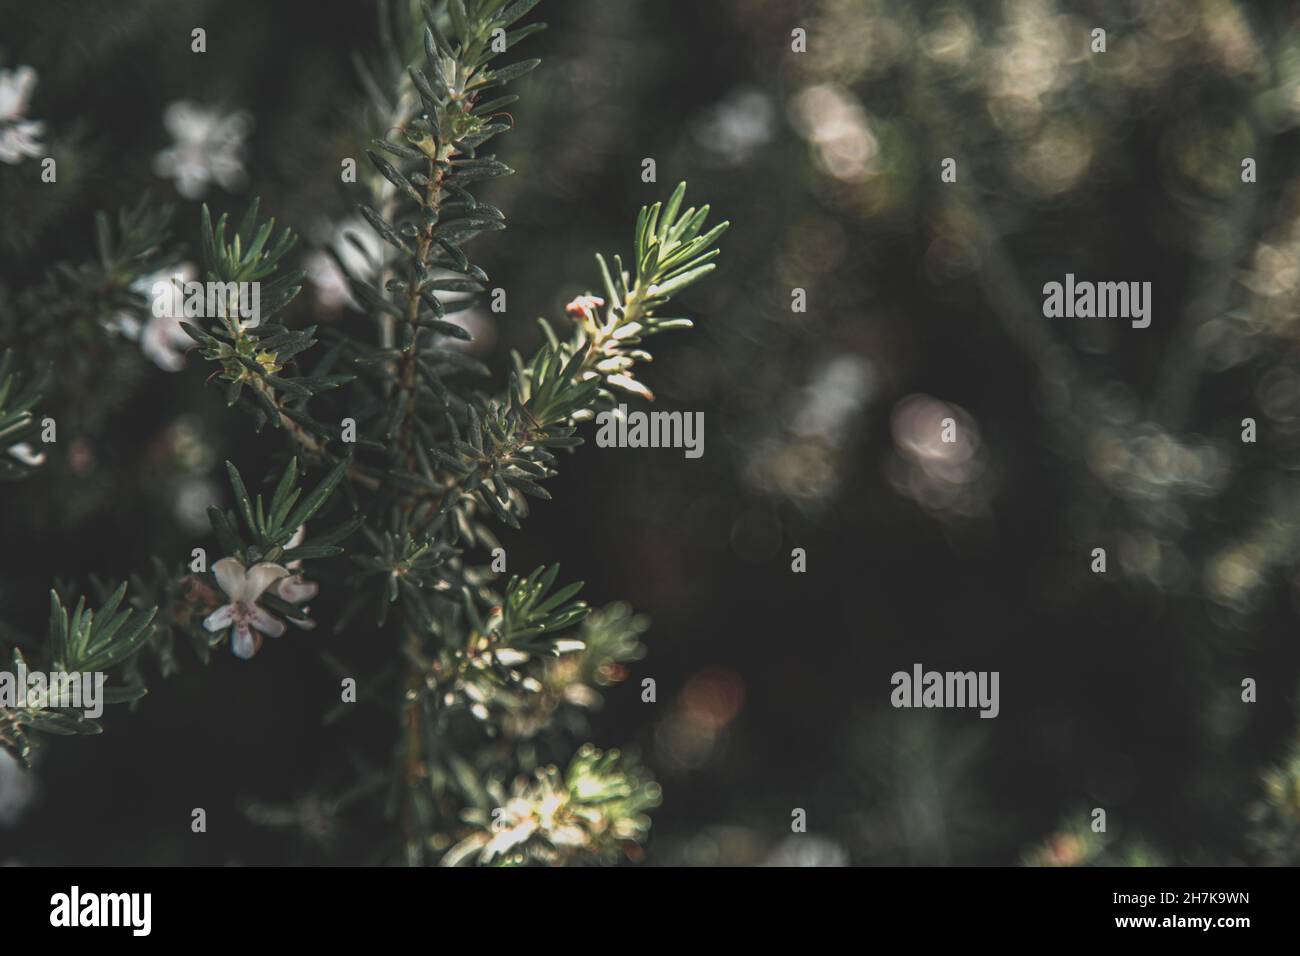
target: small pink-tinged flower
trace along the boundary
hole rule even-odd
[[[566,305],[565,310],[567,315],[577,320],[596,321],[595,311],[605,305],[605,300],[601,297],[590,295],[580,295]]]
[[[288,622],[303,630],[315,629],[316,623],[305,616],[311,610],[304,604],[319,593],[319,585],[314,582],[306,581],[300,573],[294,573],[275,582],[271,589],[281,599],[294,605],[304,605],[298,609],[305,615],[301,618],[288,617]]]
[[[284,632],[285,624],[256,603],[257,599],[269,588],[288,575],[289,571],[277,564],[264,562],[247,569],[237,559],[227,557],[213,564],[213,574],[231,601],[211,613],[204,621],[204,626],[208,631],[216,632],[232,626],[232,651],[237,657],[248,659],[255,655],[261,645],[263,633],[277,638]]]
[[[289,575],[279,579],[273,584],[272,591],[280,598],[291,604],[304,605],[319,593],[319,585],[313,582],[306,581],[300,571],[301,560],[291,560],[286,565]],[[305,525],[298,528],[285,547],[286,552],[290,552],[302,544],[305,538]],[[297,627],[308,630],[315,628],[315,622],[305,618],[297,619],[290,617],[289,621]],[[300,609],[306,614],[310,609],[304,606]]]

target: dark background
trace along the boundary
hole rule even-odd
[[[1300,509],[1300,374],[1296,359],[1300,25],[1294,4],[871,2],[867,0],[548,0],[536,11],[551,27],[518,51],[542,59],[496,152],[518,172],[484,192],[509,218],[507,233],[475,242],[475,258],[510,295],[489,361],[537,345],[536,315],[560,318],[565,301],[599,286],[592,253],[628,250],[637,207],[665,196],[680,178],[732,224],[717,273],[683,297],[697,330],[662,337],[644,377],[665,408],[705,412],[705,453],[698,461],[669,450],[578,450],[521,533],[501,533],[515,568],[559,559],[595,604],[623,598],[652,617],[648,656],[593,719],[591,738],[603,746],[636,745],[665,788],[647,852],[649,863],[1226,863],[1294,860],[1296,810],[1261,787],[1261,775],[1293,746],[1300,647],[1291,592]],[[0,68],[30,63],[40,76],[31,108],[60,167],[58,186],[40,185],[37,162],[0,167],[0,308],[53,261],[91,255],[93,210],[129,204],[143,190],[179,202],[177,234],[195,250],[199,209],[151,171],[167,103],[185,98],[254,114],[243,192],[209,191],[215,209],[240,211],[249,196],[301,234],[350,214],[338,159],[361,154],[354,53],[377,46],[371,2],[8,2],[0,2]],[[0,861],[31,863],[304,863],[368,861],[383,839],[372,820],[318,813],[321,797],[347,788],[356,754],[373,765],[386,759],[383,722],[320,726],[338,688],[319,651],[366,659],[356,636],[322,630],[272,641],[251,664],[224,655],[152,686],[137,712],[111,714],[103,738],[56,740],[40,752],[35,800],[0,826]],[[155,553],[177,561],[208,539],[178,523],[171,504],[182,487],[222,493],[221,460],[258,474],[279,444],[225,407],[198,359],[169,376],[127,344],[85,362],[112,364],[111,388],[63,398],[60,448],[39,480],[0,487],[0,620],[40,634],[50,582],[141,570]],[[1001,671],[1001,715],[891,709],[889,676],[918,662],[931,669]],[[1064,277],[1153,282],[1154,322],[1042,318],[1040,288]],[[957,447],[931,437],[947,414],[962,428]],[[312,314],[310,287],[295,306],[301,321],[360,321]],[[1108,834],[1087,835],[1091,807],[1108,810]],[[791,809],[807,809],[809,834],[790,839]],[[190,834],[190,808],[208,809],[208,835]],[[657,679],[659,703],[640,703],[640,677]],[[1243,156],[1259,160],[1259,182],[1239,182]],[[1259,420],[1259,443],[1240,442],[1242,417]],[[1089,53],[1091,28],[1107,28],[1108,52]],[[942,158],[958,159],[958,183],[940,183]],[[207,29],[207,54],[189,52],[192,27]],[[1089,572],[1092,548],[1107,548],[1107,574]],[[1258,680],[1259,703],[1240,702],[1242,678]],[[642,158],[656,158],[659,183],[641,182]],[[808,573],[791,573],[793,547],[807,549]],[[808,53],[790,51],[793,28],[808,30]],[[808,290],[807,313],[790,311],[793,288]]]

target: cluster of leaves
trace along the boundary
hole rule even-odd
[[[338,431],[313,419],[304,406],[315,395],[352,381],[351,374],[330,372],[338,355],[328,353],[310,374],[295,374],[291,367],[298,356],[316,344],[315,328],[291,329],[276,319],[298,295],[304,273],[296,270],[276,276],[281,260],[295,245],[298,237],[288,228],[275,235],[275,219],[258,224],[259,200],[253,200],[231,239],[227,241],[228,217],[223,214],[214,226],[207,205],[201,209],[201,256],[203,276],[220,297],[208,330],[187,322],[184,329],[200,344],[202,357],[221,365],[217,377],[226,383],[227,404],[244,406],[254,417],[259,432],[267,422],[288,429],[305,449],[318,453],[331,438],[339,438]],[[258,314],[244,317],[240,313],[241,293],[248,302],[252,296],[242,290],[258,283]]]
[[[653,358],[641,345],[643,338],[666,330],[691,328],[691,320],[683,317],[661,318],[657,312],[676,294],[714,270],[715,242],[729,226],[725,221],[702,233],[710,207],[681,209],[686,187],[681,183],[666,205],[659,203],[641,210],[636,228],[636,279],[626,273],[620,256],[614,255],[616,280],[603,257],[597,256],[608,299],[581,296],[569,310],[575,321],[570,340],[562,342],[547,322],[541,322],[547,340],[527,365],[516,352],[507,397],[468,408],[469,434],[451,440],[449,448],[430,451],[458,480],[457,495],[468,496],[487,507],[497,519],[515,528],[526,513],[522,495],[550,498],[538,482],[554,475],[552,450],[581,444],[572,423],[593,418],[596,409],[615,405],[614,389],[651,400],[654,394],[635,377],[634,364]],[[458,502],[450,495],[443,498],[444,509]]]
[[[536,692],[538,685],[535,676],[520,668],[535,657],[568,654],[582,650],[583,642],[564,635],[590,613],[586,602],[574,599],[584,585],[579,581],[555,589],[560,566],[539,567],[526,578],[512,576],[499,603],[492,591],[484,591],[492,607],[485,616],[468,588],[462,594],[469,639],[442,647],[436,659],[425,668],[429,688],[437,693],[433,698],[443,717],[465,706],[476,719],[486,722],[501,718],[490,706],[504,695],[517,691]]]
[[[325,507],[345,476],[348,464],[346,459],[333,466],[312,490],[305,494],[299,485],[298,460],[292,457],[281,473],[268,504],[264,504],[262,495],[251,496],[237,468],[228,461],[226,467],[244,534],[233,513],[211,506],[207,511],[222,552],[248,566],[264,562],[299,567],[306,561],[334,557],[345,553],[340,544],[362,526],[365,516],[355,514],[323,531],[313,530],[311,540],[305,540],[307,523]],[[307,620],[303,610],[270,592],[261,595],[260,602],[273,611],[297,621]]]
[[[75,680],[100,674],[131,659],[149,640],[156,609],[141,610],[124,603],[127,587],[125,583],[118,586],[96,611],[87,607],[83,596],[70,613],[57,593],[51,590],[47,666],[42,675],[43,686],[30,695],[27,687],[17,688],[21,698],[16,708],[0,708],[0,749],[6,749],[26,765],[30,752],[28,730],[60,735],[100,734],[100,724],[72,707],[61,704],[47,681],[63,674]],[[146,689],[136,681],[128,681],[120,685],[102,687],[101,704],[127,703],[142,698]],[[14,680],[29,667],[21,651],[15,648],[12,659]]]
[[[113,325],[121,312],[142,313],[147,303],[137,282],[177,261],[177,252],[170,244],[175,208],[169,204],[155,205],[145,195],[132,207],[120,209],[115,222],[105,211],[95,215],[95,257],[77,265],[56,263],[43,280],[18,298],[15,314],[24,318],[20,326],[4,332],[25,350],[49,354],[50,336],[62,339],[66,354],[69,335],[82,345],[97,343],[105,328]]]
[[[264,504],[262,495],[251,496],[237,468],[227,460],[226,468],[238,511],[247,539],[242,535],[234,513],[211,506],[208,511],[213,528],[224,553],[248,564],[260,562],[294,562],[338,556],[345,550],[336,543],[344,540],[361,526],[363,517],[355,515],[325,531],[314,532],[310,542],[293,542],[294,537],[328,502],[345,475],[348,464],[346,460],[335,465],[310,492],[305,494],[299,483],[298,459],[292,457],[281,473],[268,503]]]
[[[174,646],[178,634],[188,637],[197,657],[206,664],[211,646],[221,641],[222,634],[208,634],[202,626],[203,618],[223,601],[220,585],[211,571],[190,574],[157,561],[152,580],[136,579],[136,607],[124,602],[128,585],[120,584],[96,611],[87,608],[83,596],[69,616],[57,593],[52,590],[48,664],[51,672],[95,673],[124,664],[125,685],[105,689],[104,704],[137,701],[146,692],[139,651],[149,645],[155,649],[164,677],[176,670]],[[239,515],[213,507],[208,511],[216,537],[226,554],[248,564],[282,561],[297,569],[305,561],[339,555],[344,550],[336,544],[358,529],[363,518],[355,515],[315,535],[309,543],[301,538],[307,522],[325,507],[344,476],[346,461],[334,466],[309,493],[298,484],[298,461],[293,458],[283,470],[268,504],[261,495],[251,498],[236,467],[226,463]],[[0,743],[26,761],[30,748],[27,732],[99,734],[99,724],[70,709],[29,701],[16,708],[0,708]],[[302,609],[271,592],[261,594],[257,601],[271,611],[303,625],[307,619]],[[20,650],[14,649],[14,666],[27,666]]]
[[[725,221],[705,230],[711,206],[681,208],[685,198],[686,183],[679,184],[666,204],[657,203],[640,211],[635,230],[635,278],[625,269],[621,257],[615,254],[613,272],[603,256],[596,255],[606,297],[603,319],[596,310],[583,310],[576,336],[592,345],[591,365],[604,386],[650,399],[653,394],[634,377],[634,363],[651,361],[650,354],[638,347],[644,338],[663,331],[692,328],[693,322],[687,317],[662,317],[660,311],[672,298],[716,269],[715,259],[720,252],[715,243],[731,225]],[[605,391],[602,397],[612,405],[612,393]]]
[[[583,621],[576,642],[581,647],[541,658],[533,663],[527,677],[514,685],[493,689],[488,703],[499,711],[503,733],[508,737],[526,740],[559,727],[574,735],[586,729],[585,712],[598,708],[602,702],[600,690],[618,683],[628,676],[627,664],[640,660],[646,649],[639,639],[650,625],[645,615],[636,615],[626,603],[614,603],[590,613]],[[525,686],[528,679],[536,683]]]
[[[446,14],[455,39],[449,40],[432,8],[423,7],[424,64],[409,69],[409,95],[398,95],[397,104],[411,103],[411,114],[391,117],[396,130],[366,153],[381,179],[374,192],[375,205],[359,203],[361,214],[391,251],[374,276],[348,275],[357,298],[381,330],[378,344],[351,342],[346,354],[364,382],[365,394],[355,405],[355,419],[387,453],[374,469],[377,479],[399,494],[417,490],[435,498],[448,490],[433,449],[449,440],[459,441],[469,424],[467,402],[447,380],[466,374],[486,374],[487,368],[446,343],[470,338],[461,325],[447,320],[450,314],[473,305],[472,298],[448,302],[449,296],[482,293],[489,277],[470,261],[463,246],[475,236],[504,228],[504,213],[470,193],[474,184],[513,172],[504,164],[480,151],[484,144],[510,127],[495,115],[516,96],[484,98],[484,94],[533,69],[537,60],[494,69],[493,58],[541,25],[506,32],[535,2],[448,4]]]
[[[45,389],[46,407],[57,413],[66,396],[96,394],[95,408],[78,410],[83,416],[104,415],[125,399],[132,376],[126,373],[138,363],[134,349],[121,348],[117,333],[122,331],[124,317],[136,321],[148,314],[149,279],[179,261],[179,249],[172,243],[173,206],[152,204],[145,195],[134,206],[121,209],[115,217],[99,211],[94,220],[95,255],[80,263],[56,262],[34,283],[16,292],[10,309],[0,308],[0,348],[10,348],[28,371],[40,365],[49,366]]]
[[[134,207],[120,210],[115,222],[102,211],[95,216],[96,258],[77,266],[58,262],[40,282],[20,295],[18,313],[27,316],[22,325],[3,329],[7,340],[20,346],[23,353],[52,357],[54,374],[26,379],[18,372],[13,348],[0,357],[0,480],[29,478],[43,460],[34,443],[42,428],[32,411],[40,401],[43,381],[69,386],[68,377],[88,375],[86,368],[72,363],[68,357],[98,353],[122,314],[141,314],[147,306],[140,282],[176,259],[168,248],[174,211],[170,205],[152,206],[145,197]],[[52,590],[47,649],[39,658],[46,674],[93,675],[124,664],[125,682],[104,688],[102,703],[134,702],[146,693],[133,667],[136,655],[151,639],[158,607],[127,602],[125,582],[109,592],[96,611],[88,607],[83,595],[70,613],[58,593]],[[27,696],[27,688],[19,688],[22,698],[16,708],[0,707],[0,745],[26,764],[31,752],[30,731],[62,735],[101,733],[100,724],[77,710]],[[13,647],[11,676],[30,666],[21,649]]]
[[[635,760],[615,750],[603,751],[584,744],[563,774],[554,765],[539,769],[530,777],[517,777],[508,793],[499,783],[488,786],[496,805],[490,813],[471,808],[463,817],[474,829],[443,857],[442,864],[452,866],[472,860],[482,864],[514,866],[536,863],[555,865],[616,861],[629,845],[642,843],[649,828],[647,811],[659,805],[662,791]]]
[[[40,400],[40,382],[34,380],[24,384],[19,374],[12,369],[12,351],[6,351],[0,359],[0,480],[14,480],[26,477],[39,465],[39,458],[33,453],[31,444],[41,427],[31,412]]]
[[[541,324],[547,340],[527,364],[516,352],[507,395],[500,399],[473,401],[466,408],[466,427],[462,431],[453,418],[449,441],[429,449],[428,455],[456,481],[440,498],[443,511],[469,502],[484,507],[501,522],[516,529],[527,514],[526,496],[548,500],[550,495],[539,483],[555,475],[553,451],[581,444],[574,425],[617,403],[612,389],[652,400],[653,393],[635,377],[634,364],[652,360],[642,345],[643,338],[662,331],[689,328],[693,324],[685,317],[660,318],[658,312],[674,295],[713,271],[717,240],[729,225],[725,221],[702,233],[710,207],[681,209],[686,187],[680,184],[666,205],[658,203],[641,210],[636,229],[636,278],[624,271],[621,256],[614,256],[616,280],[603,257],[597,256],[608,300],[583,295],[569,308],[575,324],[569,340],[563,342],[544,319]]]
[[[512,374],[508,399],[467,406],[467,428],[461,438],[454,435],[442,446],[428,450],[434,462],[444,467],[457,483],[442,499],[443,511],[456,506],[465,498],[481,503],[501,522],[513,528],[520,528],[520,518],[527,514],[522,495],[549,500],[550,494],[537,482],[555,476],[553,449],[571,448],[581,444],[572,421],[574,415],[589,408],[598,391],[596,384],[583,381],[579,375],[586,352],[577,352],[565,362],[559,349],[539,349],[530,368],[521,376],[518,371]]]
[[[433,627],[434,617],[425,594],[436,588],[448,589],[448,578],[456,572],[456,565],[447,560],[457,553],[453,547],[439,540],[440,522],[415,535],[403,523],[395,530],[362,529],[371,551],[351,554],[352,561],[359,567],[359,572],[352,580],[356,586],[365,586],[374,580],[384,593],[376,604],[376,626],[382,627],[387,623],[390,607],[403,597],[407,612],[419,620],[424,628]],[[345,613],[344,621],[367,603],[367,597],[361,594]]]
[[[28,479],[44,459],[34,443],[42,427],[33,413],[46,383],[68,393],[89,381],[106,382],[104,348],[124,315],[142,315],[148,306],[140,283],[178,258],[169,245],[174,211],[170,205],[154,206],[145,197],[113,218],[102,211],[95,216],[96,257],[77,266],[57,262],[39,282],[20,293],[13,314],[24,321],[0,329],[11,348],[0,358],[0,480]],[[97,612],[81,596],[70,613],[58,593],[52,590],[47,644],[38,658],[43,674],[94,675],[122,665],[125,678],[120,684],[105,687],[101,700],[107,704],[137,701],[145,692],[136,667],[136,656],[154,634],[158,606],[126,601],[127,584],[112,589],[100,587],[102,601]],[[0,707],[0,746],[26,764],[31,754],[31,731],[60,735],[100,733],[102,727],[81,710],[60,706],[47,695],[31,697],[21,687],[18,707]],[[18,372],[15,355],[47,357],[52,374],[27,378]],[[9,680],[29,664],[20,647],[14,646]],[[107,389],[96,389],[108,400]]]
[[[308,541],[306,525],[330,505],[345,476],[348,463],[346,459],[336,464],[307,492],[300,479],[298,458],[292,457],[281,470],[269,499],[250,493],[239,470],[230,461],[225,464],[235,504],[233,511],[210,506],[207,513],[222,555],[249,567],[268,562],[294,569],[300,576],[317,561],[344,554],[342,543],[363,525],[364,516],[354,513],[324,529],[313,528]],[[207,566],[170,567],[158,560],[149,579],[135,578],[134,585],[142,600],[153,601],[161,610],[152,645],[163,677],[177,671],[175,648],[178,638],[185,638],[201,663],[208,663],[211,648],[222,642],[224,632],[211,632],[203,627],[204,618],[227,599],[213,570]],[[304,627],[313,626],[303,609],[268,589],[258,596],[257,603],[274,613]],[[139,659],[131,661],[131,672],[139,674]]]
[[[640,211],[631,275],[615,256],[616,280],[598,256],[607,287],[604,318],[597,317],[591,295],[575,299],[570,333],[560,336],[543,320],[544,342],[528,361],[516,354],[504,394],[488,396],[468,384],[489,371],[459,347],[470,335],[452,316],[473,304],[491,280],[465,250],[471,239],[506,228],[504,213],[473,195],[478,184],[513,172],[484,147],[513,124],[501,111],[517,98],[500,88],[537,67],[536,59],[497,65],[495,59],[542,25],[516,26],[537,0],[453,0],[437,9],[415,4],[398,16],[397,40],[387,33],[379,65],[360,69],[385,136],[372,141],[370,200],[357,207],[385,250],[365,274],[347,273],[357,303],[373,320],[374,338],[331,331],[343,367],[355,373],[346,405],[358,428],[357,456],[351,475],[369,515],[363,553],[353,553],[360,593],[348,613],[371,604],[381,627],[396,627],[406,665],[384,676],[405,702],[391,808],[403,829],[404,857],[413,863],[437,857],[449,834],[458,831],[455,806],[483,807],[487,787],[537,763],[501,740],[557,711],[558,675],[547,675],[546,662],[573,661],[572,686],[584,671],[584,641],[571,635],[590,610],[578,597],[581,583],[558,586],[558,566],[515,577],[497,594],[489,570],[472,562],[474,550],[497,546],[490,522],[519,529],[530,499],[550,499],[544,483],[556,474],[558,452],[582,444],[577,425],[614,403],[611,388],[650,398],[631,368],[651,358],[640,344],[648,334],[691,325],[687,319],[660,317],[670,298],[711,272],[725,223],[707,229],[708,207],[684,209],[684,184],[665,202]],[[635,657],[633,647],[619,644],[596,667]],[[379,76],[395,82],[413,57],[394,93],[380,88]]]

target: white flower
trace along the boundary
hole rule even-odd
[[[145,296],[149,302],[149,316],[142,326],[140,320],[130,312],[122,311],[108,324],[108,328],[138,342],[144,354],[165,371],[178,372],[184,365],[183,353],[197,344],[183,329],[181,320],[185,318],[181,305],[183,296],[177,294],[168,296],[161,309],[155,309],[155,287],[161,283],[171,282],[183,288],[184,283],[197,279],[197,267],[191,263],[184,263],[173,269],[165,270],[142,277],[132,284],[132,290]]]
[[[301,566],[301,560],[292,560],[285,566],[291,573],[287,576],[276,581],[273,587],[274,594],[287,602],[296,605],[305,605],[301,609],[306,614],[310,610],[305,604],[317,595],[320,585],[305,580],[299,570]],[[298,527],[285,548],[285,552],[290,552],[302,544],[305,538],[305,524]],[[315,622],[305,618],[299,619],[289,618],[289,622],[302,629],[309,630],[315,628]]]
[[[755,87],[743,87],[732,91],[724,99],[708,110],[692,125],[695,141],[723,165],[734,166],[742,164],[773,138],[775,127],[775,109],[769,96]]]
[[[233,625],[232,650],[235,655],[244,659],[251,658],[260,647],[263,633],[277,638],[284,632],[285,624],[255,603],[257,599],[276,582],[290,573],[285,568],[277,564],[266,562],[260,563],[247,570],[238,559],[228,557],[220,560],[213,566],[213,572],[220,586],[230,599],[229,603],[212,612],[204,621],[204,628],[215,633]]]
[[[180,478],[175,487],[172,500],[172,513],[180,524],[188,531],[197,535],[210,530],[210,523],[207,512],[209,506],[220,503],[222,495],[221,487],[208,478],[193,476]]]
[[[183,288],[185,283],[198,279],[197,267],[192,263],[184,263],[177,267],[146,275],[132,283],[131,290],[146,297],[149,303],[149,315],[145,322],[129,311],[121,311],[111,320],[104,323],[106,328],[139,343],[144,354],[165,371],[178,372],[184,365],[183,353],[196,344],[183,329],[180,321],[185,318],[182,305],[183,296],[178,294],[169,296],[160,309],[155,309],[155,287],[161,283],[171,282]]]
[[[34,139],[44,133],[44,123],[25,119],[25,115],[37,77],[35,70],[29,66],[21,66],[14,70],[0,70],[0,161],[12,164],[20,163],[24,157],[39,157],[45,148]]]
[[[241,188],[246,179],[242,156],[246,136],[251,132],[253,121],[250,115],[242,111],[227,115],[203,107],[191,101],[183,100],[171,103],[164,112],[164,124],[175,140],[174,144],[154,157],[154,171],[161,176],[175,178],[177,191],[187,199],[196,199],[205,195],[210,184],[214,181],[229,192]]]
[[[44,452],[37,452],[30,443],[20,442],[7,449],[9,454],[27,466],[34,467],[41,465],[45,459]]]

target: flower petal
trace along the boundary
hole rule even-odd
[[[234,601],[240,600],[246,584],[246,572],[243,564],[233,557],[227,557],[216,562],[212,569],[217,580],[223,591]]]
[[[262,562],[249,569],[245,583],[245,589],[239,599],[251,604],[275,581],[288,575],[288,571],[278,563]]]
[[[249,659],[256,654],[262,643],[261,635],[250,629],[246,623],[240,621],[232,633],[232,652],[241,659]]]
[[[301,604],[310,600],[318,594],[319,587],[318,583],[305,581],[300,573],[277,580],[274,591],[279,597],[292,604]]]
[[[43,452],[36,452],[31,444],[26,442],[20,442],[9,448],[9,454],[30,467],[38,466],[44,462],[45,457]]]
[[[37,78],[35,70],[31,66],[23,65],[12,71],[0,71],[0,120],[13,121],[25,114],[32,90]]]
[[[281,620],[256,604],[246,605],[246,618],[251,625],[258,630],[272,637],[278,637],[282,635],[285,629],[285,624]]]
[[[148,358],[165,371],[174,372],[180,371],[184,366],[183,354],[176,346],[172,329],[180,329],[180,325],[173,319],[166,317],[162,319],[151,319],[140,342],[141,349]]]
[[[164,112],[164,125],[172,136],[181,141],[189,141],[202,140],[212,125],[212,120],[208,113],[191,100],[179,100],[168,105]]]
[[[221,630],[229,626],[233,622],[235,609],[234,604],[227,604],[217,609],[206,617],[203,623],[206,629],[213,632]]]

